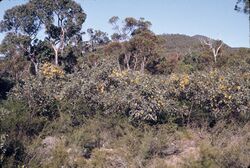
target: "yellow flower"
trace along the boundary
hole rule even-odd
[[[170,76],[170,80],[174,81],[178,81],[179,79],[179,77],[175,74],[174,74]]]
[[[230,95],[226,93],[224,95],[226,99],[230,100],[231,98],[232,100],[232,95]]]
[[[133,81],[137,84],[139,83],[139,78],[137,78]]]
[[[180,83],[181,88],[183,89],[188,85],[190,84],[190,79],[188,75],[187,74],[185,75],[184,76],[181,80]]]
[[[215,77],[218,73],[219,72],[215,69],[216,70],[210,71],[210,75],[209,73],[210,77]]]
[[[97,86],[97,90],[101,93],[103,93],[105,88],[104,89],[104,84],[100,84]]]
[[[224,81],[225,79],[222,75],[219,79],[219,81]]]
[[[223,91],[227,89],[227,87],[225,85],[221,84],[219,85],[219,89]]]
[[[41,71],[43,75],[47,78],[59,77],[63,77],[64,76],[64,72],[61,68],[50,63],[44,63],[41,68]]]

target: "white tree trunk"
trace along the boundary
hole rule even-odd
[[[127,54],[125,54],[125,58],[127,69],[130,70],[130,64],[129,66],[130,56]]]
[[[53,61],[55,61],[55,65],[58,66],[58,50],[60,49],[55,46],[57,45],[52,44],[52,47],[54,51],[55,56],[55,60]]]
[[[211,39],[207,39],[209,40],[200,40],[202,44],[204,44],[208,46],[210,50],[211,49],[213,54],[215,65],[217,62],[217,58],[220,50],[223,45],[223,42],[220,42],[222,43],[218,46],[216,46],[215,42]]]
[[[38,63],[34,63],[35,70],[36,76],[39,72],[39,64]]]
[[[34,61],[35,60],[31,59],[32,64],[34,65],[35,70],[35,74],[36,76],[39,72],[39,63]]]

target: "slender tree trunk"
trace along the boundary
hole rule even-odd
[[[136,56],[135,58],[134,71],[136,71],[138,61],[138,57]]]
[[[119,60],[119,58],[117,59],[118,67],[119,72],[121,72],[121,68]]]
[[[57,49],[56,45],[52,45],[52,47],[54,51],[55,56],[55,60],[53,61],[55,61],[55,65],[58,66],[58,47]]]
[[[222,46],[223,46],[223,42],[221,40],[221,44],[219,46],[215,46],[217,45],[210,39],[208,41],[204,40],[203,39],[203,43],[201,39],[201,43],[207,45],[212,51],[214,59],[215,65],[217,62],[217,57],[220,51]]]
[[[212,49],[213,54],[214,58],[215,65],[217,62],[217,55],[215,49]]]
[[[35,75],[37,75],[39,70],[39,69],[38,65],[39,66],[38,62],[35,61],[31,59],[32,64],[34,65],[35,71]]]
[[[55,65],[58,66],[58,51],[56,49],[55,54]]]
[[[146,58],[144,56],[141,66],[141,72],[144,73],[145,66],[146,60]]]
[[[130,64],[129,66],[130,56],[127,55],[129,54],[125,54],[125,58],[127,69],[130,70]]]
[[[63,27],[61,30],[61,32],[62,32],[60,40],[60,44],[61,56],[63,56],[65,44],[64,42],[65,36],[65,31]]]
[[[39,67],[38,63],[36,63],[34,64],[36,76],[39,72],[39,68],[37,67]]]

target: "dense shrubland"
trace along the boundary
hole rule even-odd
[[[81,25],[84,21],[86,16],[80,6],[72,1],[59,1],[65,5],[63,9],[45,0],[41,2],[32,1],[28,3],[29,9],[35,13],[37,17],[29,18],[31,22],[26,21],[23,13],[19,18],[19,22],[13,22],[12,18],[16,18],[27,6],[23,5],[7,11],[1,25],[1,31],[8,32],[0,47],[0,52],[6,56],[4,60],[0,60],[0,118],[1,134],[0,151],[0,166],[6,167],[160,167],[248,167],[250,163],[250,140],[250,112],[250,53],[249,49],[234,49],[224,44],[215,63],[210,49],[200,43],[200,38],[207,38],[202,36],[191,37],[179,35],[156,35],[150,29],[151,23],[143,18],[136,19],[131,17],[125,18],[120,26],[118,17],[112,17],[109,21],[113,27],[115,32],[110,40],[105,32],[88,28],[89,41],[83,41],[81,36],[85,33],[80,31]],[[72,14],[62,19],[58,26],[54,24],[55,16],[60,18],[65,15],[52,15],[60,11],[64,14],[69,9],[75,10]],[[45,40],[39,40],[33,37],[41,29],[40,24],[45,24],[46,34]],[[44,11],[38,10],[42,4]],[[19,34],[13,33],[14,28]]]
[[[213,69],[209,71],[196,71],[189,73],[176,72],[169,75],[154,75],[126,69],[120,71],[117,67],[115,60],[103,58],[94,68],[84,62],[80,63],[78,68],[73,74],[64,74],[60,68],[48,63],[43,64],[40,76],[30,76],[14,86],[8,95],[8,99],[2,102],[1,116],[3,121],[1,125],[3,136],[6,136],[6,141],[3,146],[9,155],[3,155],[7,161],[10,156],[14,157],[15,162],[19,161],[24,164],[44,164],[39,158],[34,159],[35,163],[26,163],[25,161],[31,159],[27,155],[31,152],[37,152],[38,148],[29,149],[25,148],[24,139],[29,138],[26,142],[35,143],[36,139],[42,139],[50,135],[58,137],[62,136],[61,145],[55,148],[55,153],[50,154],[59,159],[72,156],[65,150],[75,148],[81,151],[75,151],[75,157],[83,155],[79,162],[73,164],[81,166],[86,164],[93,167],[107,164],[115,167],[114,162],[120,161],[124,164],[134,165],[133,156],[137,154],[142,165],[155,164],[151,162],[158,157],[162,162],[163,168],[165,155],[163,150],[167,144],[177,140],[162,140],[169,136],[177,137],[176,131],[185,134],[184,129],[190,127],[203,130],[204,137],[213,134],[205,131],[224,131],[229,128],[228,132],[217,134],[224,137],[233,134],[230,130],[243,127],[248,131],[249,117],[250,80],[248,71],[233,68]],[[203,143],[197,144],[204,153],[205,161],[187,161],[184,165],[189,166],[206,164],[225,165],[232,161],[228,157],[240,157],[246,149],[240,149],[242,145],[238,144],[238,152],[231,153],[231,147],[219,152],[216,145],[212,144],[206,137]],[[159,133],[159,142],[155,141],[154,134],[159,131],[166,131],[165,136]],[[132,147],[122,146],[133,142],[135,146],[141,143],[146,143],[136,149]],[[246,164],[250,162],[246,157],[245,160],[239,160],[231,164]],[[244,135],[239,143],[249,143],[247,139],[248,134]],[[76,146],[67,146],[65,141],[72,141]],[[58,164],[71,164],[70,160],[63,162],[57,160]],[[21,149],[13,153],[9,151],[11,147]],[[104,147],[114,149],[111,151],[105,151]],[[68,132],[73,132],[74,136],[67,136]],[[120,156],[124,151],[128,156]],[[18,160],[16,155],[20,156],[23,160]],[[88,142],[94,147],[88,147]],[[90,163],[86,158],[92,158]],[[105,156],[110,155],[111,160]],[[218,142],[217,137],[213,139]],[[23,152],[22,155],[17,152]],[[224,155],[230,155],[225,158]],[[157,129],[163,127],[162,130]]]

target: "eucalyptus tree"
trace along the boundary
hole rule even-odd
[[[6,11],[4,15],[3,19],[0,23],[0,31],[8,34],[4,38],[11,38],[10,40],[6,39],[4,45],[8,44],[19,50],[22,50],[23,53],[27,53],[29,59],[34,65],[37,73],[39,60],[36,54],[37,45],[42,43],[38,40],[37,36],[40,32],[44,38],[45,36],[45,42],[50,45],[54,52],[54,61],[57,66],[59,62],[59,51],[62,56],[65,46],[66,45],[76,43],[78,42],[82,35],[81,32],[82,25],[86,19],[86,15],[83,10],[79,4],[72,0],[30,0],[28,3],[21,5],[16,6]],[[24,45],[21,41],[19,44],[19,40],[24,38],[29,42]],[[4,54],[7,54],[7,49],[11,47],[3,49]],[[11,41],[15,41],[14,43],[8,43]],[[12,40],[16,37],[16,41]]]
[[[133,36],[125,46],[126,50],[125,59],[124,59],[127,66],[128,71],[129,70],[131,69],[135,71],[139,70],[142,72],[144,72],[146,65],[157,56],[157,51],[156,51],[159,40],[156,35],[152,32],[148,31],[144,31],[140,33]]]
[[[200,41],[203,46],[207,46],[210,51],[211,51],[213,55],[215,65],[217,62],[218,56],[220,55],[224,44],[223,41],[219,40],[215,40],[208,38],[204,39],[200,39]]]
[[[81,36],[82,25],[85,21],[86,15],[81,6],[72,0],[35,0],[31,0],[30,4],[34,4],[36,8],[36,15],[39,17],[45,28],[46,38],[49,42],[54,51],[55,60],[55,65],[58,65],[59,61],[59,51],[62,56],[65,46],[65,45],[69,44],[72,39],[75,39],[76,36]]]
[[[30,42],[30,38],[26,36],[22,35],[17,35],[13,33],[8,33],[4,39],[3,38],[2,43],[0,47],[0,51],[5,57],[4,62],[0,68],[2,72],[1,74],[4,74],[11,79],[15,80],[16,81],[20,80],[23,76],[25,74],[29,73],[29,65],[26,58],[22,56],[25,56],[23,55],[29,56],[29,55],[24,48],[25,46],[29,46]]]
[[[139,18],[138,20],[132,17],[128,17],[123,20],[122,22],[122,26],[120,25],[119,24],[119,20],[120,20],[118,16],[114,16],[109,19],[109,23],[113,26],[113,30],[116,32],[111,36],[112,40],[117,41],[125,41],[130,39],[135,35],[146,30],[150,30],[149,29],[151,25],[151,22],[147,21],[143,18]]]
[[[248,15],[249,19],[249,48],[250,46],[250,1],[248,0],[237,0],[235,7],[235,10],[239,12],[242,12]]]
[[[6,56],[10,58],[15,58],[15,57],[23,55],[23,56],[27,56],[28,58],[32,63],[35,68],[36,73],[38,69],[38,61],[35,55],[34,54],[34,48],[37,41],[37,35],[39,31],[41,28],[42,24],[38,16],[34,15],[35,13],[35,8],[33,4],[29,3],[23,5],[19,5],[7,10],[4,15],[3,19],[0,23],[0,32],[3,33],[3,32],[7,33],[3,40],[0,48],[1,48],[0,52]]]
[[[151,22],[147,21],[143,18],[138,19],[138,20],[132,17],[128,17],[126,18],[122,21],[122,25],[119,24],[119,17],[115,16],[113,16],[113,17],[109,19],[109,23],[113,26],[113,30],[115,30],[115,32],[111,37],[113,41],[118,42],[123,42],[120,50],[122,51],[119,56],[119,63],[121,63],[123,67],[127,69],[128,70],[139,71],[144,72],[145,68],[149,62],[153,57],[157,55],[156,51],[158,40],[157,36],[152,32],[150,30]]]
[[[108,38],[108,34],[100,30],[95,30],[91,28],[90,27],[87,31],[88,34],[90,39],[89,38],[89,42],[91,47],[91,51],[97,50],[95,49],[99,46],[100,46],[104,45],[110,42],[110,39]]]

